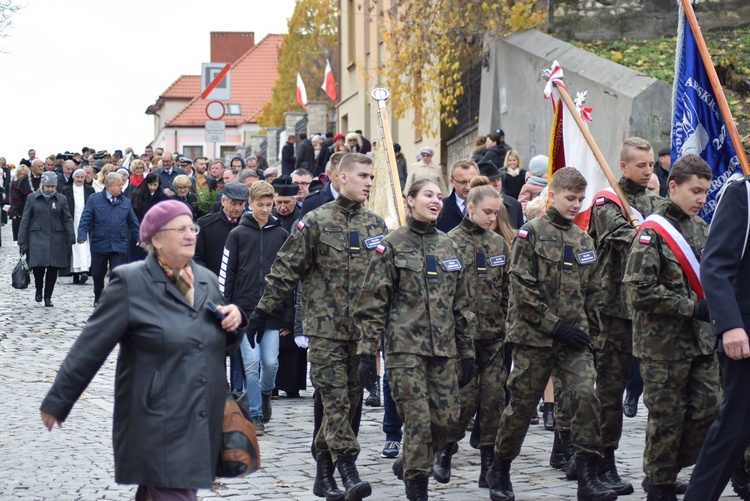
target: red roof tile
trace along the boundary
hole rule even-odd
[[[168,87],[166,91],[160,95],[160,98],[165,99],[192,99],[201,92],[201,88],[200,75],[182,75]]]
[[[223,103],[239,103],[241,110],[242,116],[225,116],[226,127],[234,127],[246,123],[254,123],[264,104],[271,98],[273,86],[278,77],[279,49],[283,39],[283,35],[268,35],[231,65],[231,98]],[[193,100],[180,112],[165,125],[169,127],[204,127],[207,119],[205,111],[207,101],[200,99],[200,86]],[[176,86],[184,77],[181,77],[172,87]]]

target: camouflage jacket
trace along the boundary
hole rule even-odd
[[[550,335],[556,323],[560,320],[575,325],[586,332],[595,333],[601,329],[597,308],[600,292],[599,279],[595,272],[596,255],[592,238],[551,207],[544,216],[529,221],[520,229],[512,244],[510,266],[509,309],[507,319],[507,341],[514,343],[532,346],[553,346],[553,340]]]
[[[493,231],[487,231],[473,223],[468,218],[464,218],[459,225],[447,234],[458,245],[458,256],[464,266],[467,277],[469,309],[474,313],[475,319],[469,331],[472,338],[476,340],[502,340],[505,335],[505,319],[508,307],[508,285],[507,262],[509,258],[509,248],[502,236]]]
[[[280,250],[266,278],[265,292],[258,304],[258,309],[271,313],[288,295],[293,294],[296,284],[300,282],[301,301],[305,335],[338,340],[358,340],[358,334],[352,320],[353,309],[374,251],[386,232],[386,225],[381,217],[341,195],[336,199],[307,214],[296,226],[296,230],[286,241]]]
[[[628,259],[624,283],[634,309],[633,352],[635,357],[653,360],[682,360],[713,352],[713,341],[708,323],[692,319],[694,303],[698,299],[677,259],[665,241],[653,229],[645,228],[634,241]],[[690,217],[667,198],[656,213],[665,217],[685,238],[699,260],[708,232],[708,225],[697,216]]]
[[[632,319],[632,311],[622,287],[622,280],[625,270],[625,264],[636,229],[626,219],[618,205],[604,198],[604,202],[594,200],[588,233],[594,240],[598,259],[597,272],[600,278],[602,290],[602,304],[600,308],[602,314],[625,319]],[[654,212],[661,198],[625,177],[621,177],[619,183],[630,205],[638,210],[644,218]]]
[[[456,244],[432,224],[409,219],[407,224],[388,235],[377,249],[370,264],[357,306],[356,321],[362,335],[358,349],[359,354],[374,354],[380,334],[385,333],[385,354],[404,353],[433,357],[474,358],[474,345],[469,333],[469,326],[473,320],[473,314],[469,309],[467,278],[463,264],[459,258]]]

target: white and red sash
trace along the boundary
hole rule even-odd
[[[652,228],[658,235],[662,237],[676,257],[684,272],[688,279],[689,284],[695,292],[699,299],[705,299],[705,295],[700,280],[700,265],[691,247],[683,236],[667,219],[660,215],[656,214],[651,214],[639,228],[639,231],[645,228]]]
[[[591,214],[593,207],[603,205],[608,200],[616,204],[621,210],[627,221],[630,221],[630,217],[626,213],[621,201],[612,187],[608,187],[595,193],[591,206],[579,213],[574,220],[575,224],[586,231],[588,230]],[[631,210],[640,223],[643,223],[644,219],[641,213],[631,205]]]

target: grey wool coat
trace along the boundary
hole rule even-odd
[[[47,199],[38,190],[28,196],[22,217],[17,241],[19,246],[28,245],[28,263],[30,267],[49,267],[64,268],[68,266],[66,254],[66,248],[76,242],[72,216],[65,196],[57,192]]]
[[[210,488],[215,476],[222,435],[223,411],[227,389],[225,357],[239,345],[242,336],[227,334],[205,305],[208,299],[219,305],[223,303],[216,276],[205,268],[193,262],[194,284],[194,308],[167,277],[154,254],[144,260],[115,268],[99,303],[61,365],[55,380],[41,406],[41,410],[63,420],[116,345],[120,347],[115,379],[113,439],[115,460],[115,482],[181,489]]]

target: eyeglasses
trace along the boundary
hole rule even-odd
[[[299,181],[299,182],[295,183],[301,186],[308,186],[312,183],[310,182]]]
[[[451,181],[456,185],[461,186],[468,186],[470,182],[470,180],[461,181],[455,180],[457,179],[451,177]]]
[[[173,228],[163,228],[158,231],[175,231],[179,235],[185,235],[187,231],[191,231],[195,235],[199,234],[201,228],[196,224],[192,224]]]

